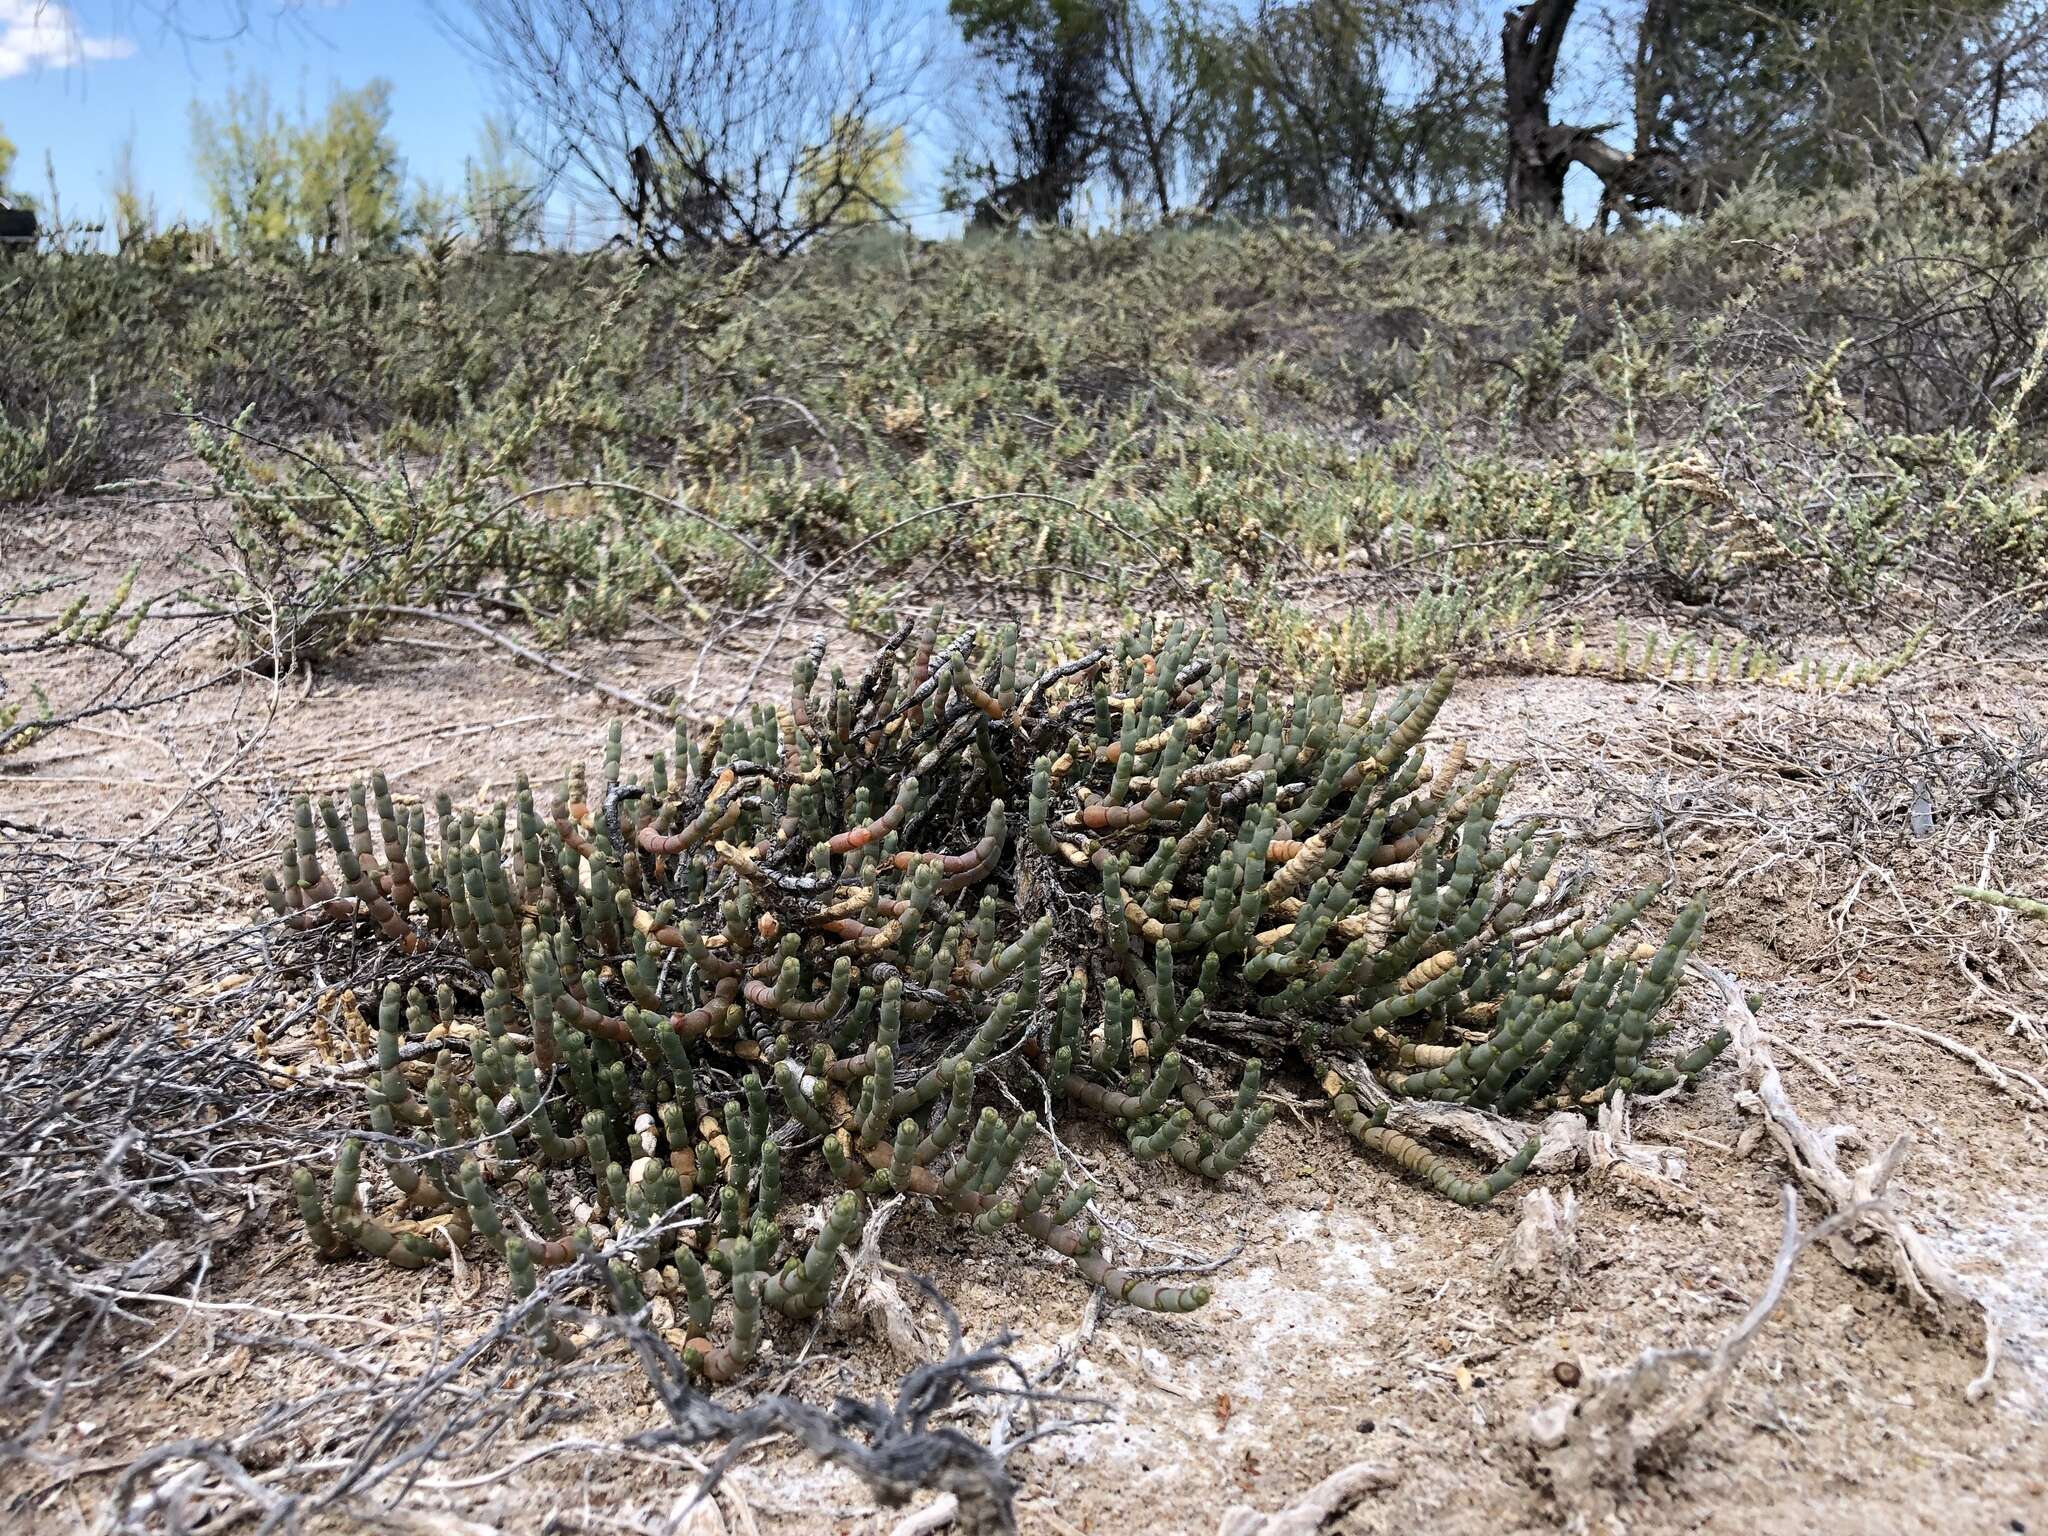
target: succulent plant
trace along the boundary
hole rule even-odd
[[[1245,1161],[1275,1110],[1260,1094],[1268,1071],[1307,1071],[1350,1136],[1462,1204],[1483,1204],[1525,1171],[1534,1143],[1494,1172],[1473,1172],[1368,1114],[1367,1077],[1389,1092],[1516,1112],[1576,1108],[1690,1079],[1725,1043],[1719,1037],[1669,1067],[1647,1060],[1700,909],[1686,908],[1660,948],[1618,945],[1656,893],[1637,893],[1594,922],[1539,922],[1560,848],[1531,831],[1495,838],[1507,771],[1424,750],[1451,676],[1352,708],[1330,685],[1284,697],[1239,670],[1220,614],[1207,626],[1140,624],[1113,644],[1031,668],[1013,630],[940,642],[937,621],[893,635],[857,682],[806,655],[788,699],[675,741],[629,781],[615,725],[597,786],[577,767],[545,813],[523,777],[512,800],[480,812],[399,804],[380,774],[336,801],[300,802],[271,903],[294,928],[364,930],[437,985],[389,983],[380,1002],[368,1122],[410,1223],[374,1221],[357,1198],[361,1147],[344,1146],[325,1200],[304,1170],[293,1189],[315,1249],[330,1257],[358,1249],[413,1268],[474,1242],[503,1253],[515,1294],[531,1295],[536,1270],[594,1251],[593,1227],[628,1241],[609,1273],[616,1304],[637,1311],[653,1289],[681,1298],[689,1363],[711,1381],[732,1380],[756,1357],[764,1313],[816,1314],[869,1196],[908,1192],[955,1212],[984,1237],[1014,1226],[1122,1301],[1167,1312],[1202,1306],[1208,1288],[1135,1276],[1107,1258],[1088,1184],[1071,1182],[1040,1120],[1080,1113],[1121,1133],[1134,1157],[1219,1181]],[[807,1243],[791,1238],[785,1206],[829,1191]]]

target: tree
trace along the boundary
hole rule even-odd
[[[976,151],[957,157],[952,176],[955,202],[975,201],[977,221],[985,225],[1021,217],[1054,223],[1093,176],[1104,175],[1124,203],[1147,202],[1161,218],[1170,215],[1180,186],[1195,85],[1191,58],[1184,45],[1191,32],[1196,0],[1171,0],[1150,10],[1132,0],[950,0],[949,10],[982,74],[977,83],[996,108],[1000,139],[976,133]]]
[[[125,251],[154,234],[157,221],[154,200],[142,191],[135,174],[133,161],[134,143],[132,133],[118,148],[110,188],[113,207],[113,222],[118,250]]]
[[[1259,218],[1304,211],[1343,231],[1410,224],[1423,207],[1471,203],[1492,185],[1500,135],[1488,108],[1499,92],[1469,0],[1262,0],[1252,8],[1171,0],[950,0],[949,8],[981,69],[983,99],[994,103],[1003,138],[993,151],[956,160],[953,179],[964,204],[973,189],[978,222],[1059,219],[1090,182],[1107,181],[1125,203],[1146,202],[1162,217],[1191,202],[1209,211]]]
[[[1110,88],[1105,105],[1105,169],[1127,202],[1150,200],[1161,219],[1172,215],[1185,178],[1191,125],[1200,100],[1191,44],[1200,34],[1199,0],[1168,0],[1154,13],[1128,0],[1111,0],[1102,7],[1107,37],[1106,53]]]
[[[196,101],[190,110],[195,164],[223,245],[243,253],[278,248],[295,235],[295,174],[289,130],[282,116],[272,106],[266,85],[256,81],[230,86],[218,115]]]
[[[1610,58],[1633,100],[1634,144],[1625,150],[1606,139],[1615,122],[1589,126],[1553,123],[1550,108],[1560,50],[1576,0],[1532,0],[1507,14],[1502,29],[1504,104],[1509,140],[1504,192],[1510,213],[1542,218],[1561,217],[1564,176],[1570,164],[1586,166],[1604,183],[1603,208],[1628,222],[1645,209],[1706,212],[1743,180],[1767,169],[1783,184],[1804,188],[1842,185],[1923,165],[1982,160],[2037,122],[2048,85],[2048,0],[1650,0],[1610,16]]]
[[[1505,15],[1502,31],[1503,90],[1508,146],[1503,198],[1509,215],[1551,221],[1562,217],[1565,175],[1574,162],[1591,170],[1603,184],[1602,210],[1631,223],[1637,211],[1662,208],[1685,213],[1704,213],[1726,195],[1726,181],[1706,174],[1676,151],[1640,132],[1634,150],[1619,149],[1602,136],[1616,124],[1589,126],[1553,123],[1549,112],[1560,48],[1575,8],[1575,0],[1532,0]],[[1646,0],[1637,26],[1652,26],[1661,0]]]
[[[1994,154],[2002,133],[2025,126],[2014,106],[2039,102],[2048,7],[2035,0],[1855,0],[1826,4],[1808,0],[1645,0],[1631,42],[1636,144],[1677,155],[1704,174],[1730,183],[1765,162],[1782,182],[1801,187],[1837,185],[1935,162],[1965,162]]]
[[[466,159],[461,212],[480,247],[495,253],[538,243],[541,235],[541,214],[544,195],[543,179],[536,163],[518,146],[506,121],[496,116],[487,116],[482,126],[477,154]]]
[[[1491,181],[1501,139],[1488,108],[1500,91],[1467,8],[1455,0],[1413,5],[1390,0],[1297,0],[1261,6],[1253,13],[1198,36],[1192,45],[1200,97],[1191,131],[1206,208],[1254,218],[1306,211],[1339,231],[1412,226],[1423,208],[1474,203]]]
[[[901,126],[884,132],[873,130],[856,118],[843,118],[834,124],[831,143],[802,168],[799,214],[802,221],[823,224],[862,225],[885,220],[902,204],[909,143]],[[851,196],[840,197],[840,189],[850,189]]]
[[[357,90],[335,90],[321,118],[304,123],[291,134],[293,231],[304,238],[314,253],[356,255],[396,249],[404,228],[403,165],[389,130],[391,86],[377,78]]]
[[[360,254],[395,249],[406,226],[402,161],[389,131],[391,87],[377,79],[359,89],[333,91],[321,116],[292,125],[272,106],[266,85],[254,80],[230,87],[219,114],[196,102],[191,110],[195,162],[224,245],[245,254],[299,244],[315,254]]]
[[[454,246],[465,223],[464,200],[440,186],[421,178],[416,180],[408,202],[405,217],[405,231],[430,253],[450,249]]]
[[[1533,0],[1504,16],[1502,35],[1504,111],[1508,137],[1504,189],[1505,209],[1510,216],[1545,219],[1562,218],[1564,181],[1571,161],[1569,134],[1560,139],[1549,117],[1559,51],[1577,0]]]
[[[453,23],[457,35],[519,101],[547,161],[567,171],[575,191],[616,211],[647,255],[663,261],[726,245],[780,256],[798,248],[873,191],[833,177],[835,134],[849,121],[884,139],[910,124],[911,92],[925,59],[913,29],[883,0],[837,0],[831,4],[789,4],[782,0],[467,0],[467,23]]]
[[[1058,223],[1097,165],[1104,123],[1109,35],[1101,7],[1086,0],[949,0],[949,11],[959,25],[961,37],[984,71],[984,86],[994,95],[1001,142],[979,136],[978,153],[962,151],[949,172],[949,203],[972,202],[974,226],[988,229],[1024,218],[1040,224]]]
[[[16,207],[30,206],[27,200],[9,189],[8,180],[18,155],[17,145],[5,134],[4,128],[0,128],[0,200]]]

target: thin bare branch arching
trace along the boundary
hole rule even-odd
[[[846,0],[815,6],[751,0],[468,0],[465,17],[447,13],[450,29],[498,80],[543,157],[583,197],[618,216],[638,248],[659,261],[723,246],[786,256],[857,206],[872,214],[872,176],[846,143],[884,145],[911,121],[924,55],[915,19],[883,0]]]

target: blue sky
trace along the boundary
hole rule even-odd
[[[204,213],[205,199],[191,171],[189,107],[194,100],[217,102],[230,82],[254,75],[267,82],[274,102],[289,114],[322,107],[332,87],[356,88],[379,76],[392,82],[392,129],[411,175],[454,188],[494,99],[467,59],[437,26],[425,0],[316,0],[281,12],[276,0],[256,0],[248,26],[228,42],[209,42],[172,33],[143,5],[113,0],[0,0],[0,126],[20,150],[12,182],[40,200],[47,199],[43,160],[51,157],[65,218],[96,216],[109,202],[107,189],[119,147],[132,133],[137,181],[155,196],[162,220]],[[225,0],[186,0],[188,23],[232,12]]]
[[[391,82],[391,130],[412,180],[458,191],[466,157],[475,151],[483,121],[498,105],[495,87],[439,23],[427,0],[0,0],[0,127],[20,152],[10,183],[47,206],[46,154],[53,166],[64,220],[97,220],[112,206],[109,189],[120,146],[132,136],[135,175],[164,224],[204,216],[207,202],[191,164],[190,105],[219,102],[231,83],[260,77],[287,116],[319,111],[334,88],[354,89],[380,77]],[[914,136],[908,183],[915,227],[936,235],[937,203],[939,156]],[[557,193],[544,215],[549,239],[562,240],[576,218],[567,193]],[[232,35],[212,41],[192,35],[220,21]],[[174,31],[160,18],[173,3],[184,27]],[[593,213],[580,215],[587,234]]]

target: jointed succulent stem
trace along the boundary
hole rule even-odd
[[[821,1310],[870,1194],[909,1193],[953,1211],[987,1238],[1013,1227],[1133,1306],[1184,1312],[1210,1293],[1129,1274],[1105,1254],[1086,1186],[1065,1189],[1035,1113],[1000,1110],[997,1077],[1029,1067],[1048,1085],[1053,1109],[1110,1121],[1138,1159],[1221,1180],[1244,1162],[1274,1115],[1260,1088],[1275,1067],[1380,1069],[1388,1092],[1513,1111],[1575,1107],[1690,1079],[1719,1051],[1718,1037],[1669,1067],[1648,1061],[1700,910],[1687,908],[1660,949],[1609,955],[1655,892],[1568,927],[1531,921],[1554,892],[1555,843],[1492,835],[1508,773],[1423,744],[1452,684],[1449,673],[1356,715],[1328,685],[1283,700],[1238,670],[1219,616],[1209,630],[1144,622],[1113,645],[1020,673],[1014,632],[940,642],[935,619],[902,665],[906,629],[857,685],[806,657],[787,706],[756,709],[654,758],[644,786],[627,781],[619,730],[608,737],[600,786],[579,765],[544,816],[523,777],[511,802],[464,814],[400,805],[380,775],[339,802],[300,802],[273,902],[296,928],[356,927],[437,983],[383,990],[368,1111],[385,1174],[416,1222],[379,1221],[358,1198],[361,1146],[344,1145],[329,1192],[295,1172],[293,1197],[319,1254],[364,1251],[414,1269],[473,1242],[504,1257],[515,1296],[533,1299],[536,1272],[606,1248],[597,1279],[630,1312],[667,1293],[682,1301],[686,1359],[712,1382],[734,1379],[758,1357],[765,1311],[800,1319]],[[1348,1136],[1464,1205],[1483,1204],[1525,1172],[1535,1147],[1480,1175],[1388,1127],[1333,1076],[1332,1115]],[[1210,1070],[1219,1013],[1260,1022],[1274,1059],[1247,1059],[1234,1086]],[[568,1347],[539,1312],[533,1337],[557,1355]],[[807,1207],[817,1212],[800,1240],[783,1223]]]

